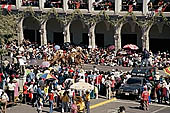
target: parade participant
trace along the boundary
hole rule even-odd
[[[85,101],[85,105],[87,110],[87,113],[90,113],[90,92],[88,91],[86,91]]]
[[[149,92],[147,91],[147,87],[144,87],[144,91],[142,92],[141,99],[142,109],[143,107],[144,111],[146,106],[146,110],[149,110]]]
[[[49,100],[50,112],[48,113],[52,113],[53,111],[53,107],[54,95],[53,90],[51,91],[49,91],[48,96],[49,96]]]

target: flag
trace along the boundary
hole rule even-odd
[[[129,5],[129,9],[128,12],[132,12],[133,10],[133,5]]]
[[[11,11],[11,9],[12,5],[4,4],[3,4],[1,8],[4,9],[8,9],[6,10]]]

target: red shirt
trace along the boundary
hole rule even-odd
[[[0,82],[2,82],[2,79],[3,73],[0,73]]]
[[[27,94],[28,92],[27,91],[28,87],[25,85],[24,84],[23,90],[23,94]]]
[[[52,93],[47,94],[49,95],[49,100],[52,100],[53,102],[54,98],[54,94]]]
[[[149,100],[148,96],[149,98],[149,92],[147,91],[143,91],[142,95],[142,99],[145,101],[148,101]]]

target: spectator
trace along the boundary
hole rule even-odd
[[[2,90],[2,94],[0,96],[0,102],[2,105],[2,109],[1,107],[2,113],[6,113],[7,103],[9,100],[9,98],[7,94],[3,91]]]

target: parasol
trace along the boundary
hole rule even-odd
[[[168,67],[164,69],[164,72],[169,75],[170,75],[170,67]]]
[[[59,45],[55,45],[54,48],[55,50],[59,50],[60,48],[60,46]]]
[[[130,49],[135,50],[139,49],[136,45],[132,44],[128,44],[123,47],[125,49]]]
[[[49,67],[50,66],[50,62],[46,61],[44,61],[43,63],[42,61],[41,67]]]
[[[114,50],[115,48],[115,46],[113,45],[111,45],[107,48],[110,50]]]
[[[42,75],[41,74],[40,78],[47,79],[57,79],[55,76],[48,73],[46,73]]]
[[[72,89],[79,90],[84,90],[82,89],[87,90],[93,90],[94,88],[94,86],[88,83],[82,81],[75,83],[69,87]]]

